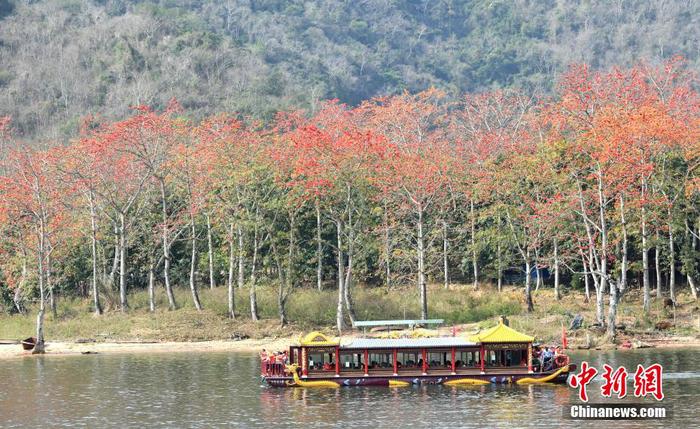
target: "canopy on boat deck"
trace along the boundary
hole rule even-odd
[[[438,348],[443,347],[447,348],[456,347],[474,347],[478,345],[471,341],[458,337],[436,337],[432,338],[421,338],[415,339],[411,338],[401,339],[358,338],[353,339],[350,341],[341,345],[341,349],[345,350],[352,349],[362,350],[367,349],[409,349],[432,348]]]
[[[533,341],[534,337],[521,333],[507,326],[500,320],[497,326],[471,336],[469,340],[479,343],[528,343]]]

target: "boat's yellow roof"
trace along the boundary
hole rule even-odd
[[[315,331],[310,333],[299,339],[299,344],[302,346],[319,346],[323,347],[330,346],[336,346],[340,343],[338,339],[332,339],[320,332]]]
[[[521,333],[507,326],[500,320],[497,326],[471,336],[470,340],[477,343],[505,343],[528,342],[534,342],[534,337]]]

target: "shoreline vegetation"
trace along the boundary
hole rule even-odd
[[[264,122],[229,112],[196,119],[175,99],[162,110],[137,105],[132,116],[112,123],[96,116],[83,119],[80,135],[64,145],[28,147],[16,138],[11,117],[0,118],[0,139],[10,150],[0,161],[0,312],[36,313],[36,353],[44,352],[44,320],[60,322],[63,313],[82,323],[65,323],[72,337],[94,325],[85,315],[120,309],[121,316],[109,315],[93,335],[193,340],[225,338],[238,324],[218,322],[222,318],[276,319],[281,326],[334,328],[341,334],[357,320],[445,317],[448,323],[481,323],[500,314],[520,316],[521,330],[537,333],[538,325],[560,331],[567,318],[583,312],[598,326],[586,342],[619,344],[629,332],[645,328],[666,331],[679,325],[679,312],[692,321],[700,291],[700,102],[696,74],[683,58],[675,57],[657,65],[643,61],[633,67],[596,70],[576,63],[558,77],[557,90],[546,97],[513,89],[464,94],[457,99],[439,89],[373,98],[353,107],[329,99],[311,111],[285,111]],[[175,319],[187,313],[160,313],[164,309],[194,308],[181,327]],[[272,331],[268,325],[252,323],[250,338]],[[474,294],[454,292],[453,284],[472,282]],[[568,290],[583,291],[568,305],[561,298]],[[167,299],[154,300],[160,284]],[[503,283],[522,285],[501,293]],[[57,301],[75,305],[58,311]],[[619,300],[635,303],[625,311]],[[537,293],[551,287],[550,296]],[[190,293],[174,294],[181,287]]]
[[[58,302],[58,317],[46,316],[46,354],[57,356],[87,354],[190,352],[257,352],[264,348],[271,350],[284,349],[301,335],[316,329],[335,336],[332,290],[322,292],[299,290],[289,303],[291,317],[294,322],[282,327],[275,318],[275,287],[259,287],[259,311],[263,319],[256,322],[247,317],[231,320],[227,317],[225,288],[205,289],[199,295],[206,309],[199,313],[187,302],[188,290],[175,288],[176,297],[184,306],[174,311],[160,310],[153,313],[148,311],[148,298],[142,291],[130,294],[131,310],[125,315],[115,307],[98,316],[90,313],[90,299],[68,299]],[[616,343],[606,342],[604,329],[595,326],[595,310],[585,303],[583,292],[565,289],[561,301],[552,302],[553,289],[544,288],[534,292],[534,301],[553,304],[536,306],[534,314],[523,310],[521,289],[515,286],[505,286],[500,294],[494,285],[481,285],[477,291],[470,285],[455,285],[446,290],[440,285],[430,285],[432,300],[430,304],[431,314],[446,321],[437,334],[450,336],[454,327],[459,335],[469,334],[494,325],[499,315],[505,315],[514,328],[535,335],[538,341],[550,344],[560,344],[562,327],[566,327],[569,349],[595,349],[651,347],[700,347],[700,330],[696,303],[689,294],[678,294],[676,308],[665,307],[662,299],[653,299],[649,318],[638,318],[641,306],[634,290],[628,292],[620,302],[619,335]],[[413,318],[419,315],[415,288],[401,287],[389,293],[377,287],[358,286],[355,293],[359,319]],[[18,341],[33,334],[36,312],[32,309],[28,315],[0,315],[0,360],[32,355],[22,351]],[[575,330],[568,329],[575,315],[583,316],[583,327]],[[156,299],[166,301],[165,292],[161,290]],[[347,331],[342,337],[357,335],[356,331]],[[246,314],[243,302],[239,311]],[[244,296],[247,290],[236,290]]]

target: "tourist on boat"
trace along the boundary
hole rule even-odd
[[[544,351],[542,353],[542,363],[544,370],[547,370],[551,368],[553,360],[554,354],[549,348],[550,347],[545,347]]]

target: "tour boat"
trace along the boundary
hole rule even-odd
[[[468,337],[457,336],[424,338],[354,338],[345,340],[330,338],[319,332],[313,332],[301,338],[298,343],[290,346],[288,353],[262,357],[261,376],[268,385],[277,387],[406,386],[414,384],[481,385],[496,383],[565,383],[570,372],[576,370],[576,365],[569,363],[569,357],[559,352],[543,365],[533,358],[533,337],[516,331],[500,321],[497,326]]]

